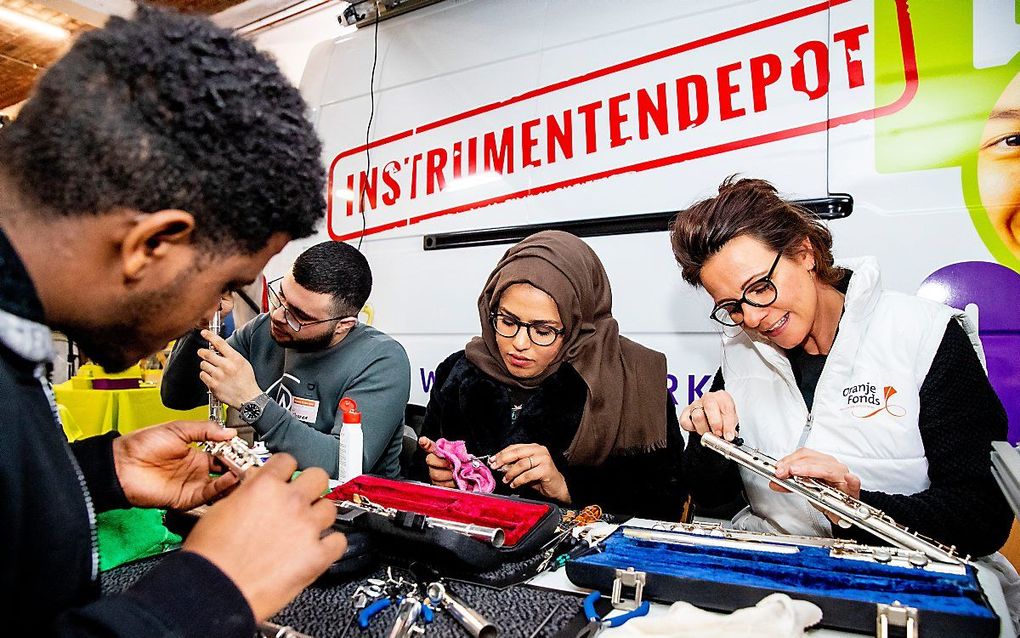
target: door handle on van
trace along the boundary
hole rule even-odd
[[[667,231],[673,218],[677,215],[677,211],[669,211],[584,219],[577,219],[495,228],[428,234],[423,237],[423,247],[425,251],[515,243],[535,233],[546,230],[560,230],[582,237],[604,236]],[[806,209],[818,219],[827,220],[841,219],[851,215],[853,208],[853,197],[848,194],[831,194],[826,197],[791,201]]]

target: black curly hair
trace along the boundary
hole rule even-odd
[[[349,315],[356,316],[365,304],[372,290],[372,273],[366,257],[354,247],[344,242],[327,241],[312,246],[299,255],[293,265],[293,276],[296,283],[315,293],[326,293],[332,296],[334,312],[339,315]]]
[[[0,132],[0,171],[35,216],[101,215],[121,208],[148,212],[178,208],[196,217],[195,243],[229,252],[251,254],[263,248],[272,234],[282,232],[293,238],[308,237],[324,214],[324,170],[321,160],[321,145],[306,115],[306,104],[269,56],[256,50],[251,43],[203,19],[140,5],[134,19],[111,18],[105,28],[82,35],[66,55],[46,72],[16,120]]]

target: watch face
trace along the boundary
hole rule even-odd
[[[253,402],[242,404],[240,412],[242,419],[249,423],[256,421],[261,416],[262,408],[257,404]]]

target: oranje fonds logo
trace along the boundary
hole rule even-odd
[[[845,388],[842,393],[847,403],[847,408],[854,417],[861,418],[870,418],[884,412],[896,417],[906,416],[906,409],[891,402],[892,397],[898,392],[893,386],[884,386],[882,399],[878,398],[877,387],[872,384],[860,384]]]

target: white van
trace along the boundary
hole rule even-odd
[[[886,288],[927,293],[978,314],[993,382],[1010,412],[1013,441],[1020,437],[1020,248],[1020,179],[1020,64],[1016,4],[1010,1],[910,3],[905,0],[762,1],[447,0],[317,45],[307,63],[301,85],[324,141],[330,191],[325,237],[362,244],[376,276],[367,319],[405,344],[412,363],[412,402],[426,403],[435,365],[480,331],[475,301],[490,270],[512,240],[552,223],[582,233],[603,260],[614,287],[614,311],[624,334],[668,354],[670,391],[681,407],[706,390],[719,361],[719,339],[707,295],[682,283],[664,227],[668,214],[712,193],[723,178],[734,173],[768,179],[791,198],[815,200],[817,210],[832,210],[836,258],[874,254],[882,264]],[[289,263],[297,246],[275,264]]]

